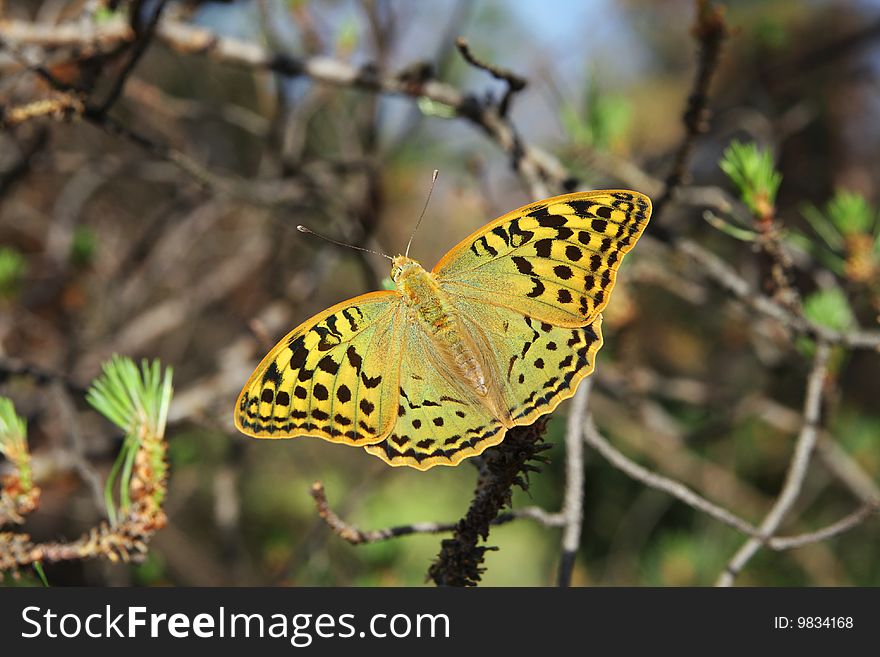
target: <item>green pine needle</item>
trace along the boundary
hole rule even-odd
[[[875,225],[876,219],[876,213],[864,197],[860,194],[843,190],[838,190],[832,199],[828,203],[826,211],[829,219],[842,235],[871,233]]]
[[[0,397],[0,453],[8,457],[12,449],[20,449],[25,447],[26,427],[26,421],[16,414],[14,406],[12,401],[5,397]]]
[[[32,479],[26,438],[27,432],[26,421],[21,417],[17,415],[12,401],[5,397],[0,397],[0,453],[15,465],[18,470],[19,479],[24,490],[29,490],[32,486]]]
[[[50,588],[48,580],[42,567],[42,563],[38,561],[33,563],[33,568],[37,574],[44,588]]]
[[[803,307],[804,316],[816,323],[838,331],[844,331],[851,327],[854,322],[853,312],[843,291],[835,287],[814,292],[805,299]]]
[[[172,391],[172,368],[166,368],[163,374],[160,362],[156,359],[151,363],[142,360],[140,371],[130,358],[115,355],[103,364],[103,373],[92,384],[85,398],[92,406],[124,431],[126,436],[122,449],[108,476],[105,488],[105,501],[111,522],[115,524],[117,517],[117,510],[114,504],[114,490],[118,481],[120,492],[119,512],[125,512],[130,504],[129,487],[135,456],[145,438],[162,439],[164,435]]]
[[[562,107],[560,118],[566,131],[574,143],[601,150],[607,150],[627,132],[632,113],[632,107],[626,100],[620,97],[601,92],[595,76],[591,77],[587,84],[581,110],[570,104]]]
[[[0,247],[0,297],[9,297],[13,295],[17,289],[26,269],[26,262],[24,256],[15,249],[8,247]]]
[[[844,241],[835,226],[819,209],[812,205],[806,205],[801,208],[801,213],[813,229],[831,249],[839,252],[844,249]]]
[[[775,206],[776,196],[783,177],[775,168],[770,151],[759,149],[754,143],[744,144],[735,140],[725,150],[719,165],[738,189],[741,199],[755,216],[762,218]]]

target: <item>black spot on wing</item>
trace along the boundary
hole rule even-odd
[[[535,242],[534,245],[536,253],[539,257],[549,258],[551,254],[552,248],[552,239],[542,239]]]
[[[513,256],[511,259],[518,271],[522,274],[531,274],[533,271],[533,267],[531,263],[525,258],[521,256]]]
[[[349,363],[355,370],[359,372],[362,365],[362,357],[358,354],[356,350],[353,346],[349,346],[346,353]]]
[[[534,277],[531,279],[533,284],[533,289],[526,295],[533,298],[541,297],[545,291],[545,286],[538,277]]]
[[[556,265],[553,269],[555,275],[559,278],[563,280],[567,280],[573,277],[573,272],[571,268],[565,265]]]
[[[486,236],[481,236],[471,244],[471,250],[478,256],[488,254],[494,257],[498,255],[498,251],[488,243]],[[479,252],[481,248],[485,252],[483,253]]]
[[[521,229],[519,219],[516,219],[509,224],[510,245],[515,248],[520,247],[529,242],[534,238],[534,233],[531,231]]]
[[[562,215],[547,214],[538,218],[537,222],[539,226],[547,228],[561,228],[565,227],[568,221],[566,217]]]
[[[501,238],[509,248],[511,246],[511,242],[510,237],[507,233],[502,226],[496,226],[491,232]]]
[[[378,375],[374,377],[369,377],[365,372],[361,372],[361,379],[364,385],[368,389],[375,388],[380,384],[382,380],[382,376]]]
[[[328,354],[323,357],[318,363],[318,367],[323,371],[328,373],[334,375],[338,372],[339,364],[334,361],[332,357]]]
[[[355,313],[362,315],[356,308],[347,308],[342,311],[343,316],[348,320],[350,329],[354,332],[358,330],[359,326],[355,317]]]
[[[266,369],[261,380],[264,385],[267,383],[272,383],[276,388],[281,385],[282,378],[282,374],[274,360]]]

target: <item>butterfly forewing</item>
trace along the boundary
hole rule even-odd
[[[453,248],[433,269],[442,288],[453,297],[465,297],[477,302],[504,306],[519,310],[530,317],[559,326],[576,327],[590,323],[608,303],[623,256],[631,249],[642,233],[650,217],[651,205],[647,196],[632,191],[601,191],[567,194],[526,206],[501,217],[470,236]]]
[[[389,432],[397,416],[398,369],[403,329],[399,294],[388,291],[368,294],[342,303],[302,324],[278,343],[257,368],[240,394],[235,416],[236,425],[242,432],[258,438],[286,438],[304,435],[317,436],[331,441],[360,446],[381,441]]]

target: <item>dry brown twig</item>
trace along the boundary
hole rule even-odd
[[[666,179],[663,191],[654,202],[653,231],[658,231],[657,223],[662,217],[666,207],[686,178],[691,157],[698,137],[707,130],[708,120],[709,88],[718,66],[722,45],[728,34],[728,28],[724,19],[724,8],[713,4],[710,0],[697,0],[697,16],[692,32],[698,46],[697,68],[683,117],[686,133],[675,154],[672,168]]]
[[[796,444],[784,485],[776,501],[759,527],[760,537],[754,537],[748,540],[733,557],[717,581],[719,586],[731,586],[737,575],[761,546],[762,542],[774,534],[798,498],[805,479],[811,456],[819,434],[821,408],[829,358],[831,353],[831,348],[827,343],[819,342],[816,346],[816,351],[813,361],[813,367],[808,380],[803,412],[803,425]]]
[[[315,482],[309,491],[315,501],[317,514],[336,535],[353,545],[373,543],[414,534],[435,534],[452,532],[458,523],[420,522],[373,530],[363,530],[343,520],[329,505],[322,482]],[[562,514],[552,514],[538,507],[526,507],[500,514],[490,524],[500,525],[522,518],[531,519],[546,527],[561,527],[565,521]]]

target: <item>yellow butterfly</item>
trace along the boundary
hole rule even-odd
[[[596,353],[602,345],[601,312],[609,300],[621,260],[642,235],[651,213],[651,201],[635,191],[609,190],[567,194],[532,203],[496,219],[460,242],[429,272],[408,256],[393,257],[391,276],[398,289],[373,292],[344,301],[304,322],[281,340],[260,363],[239,395],[233,420],[240,431],[256,438],[289,438],[306,435],[362,448],[393,466],[410,466],[423,471],[438,465],[454,465],[501,442],[510,427],[530,424],[574,393],[580,381],[593,371]]]

